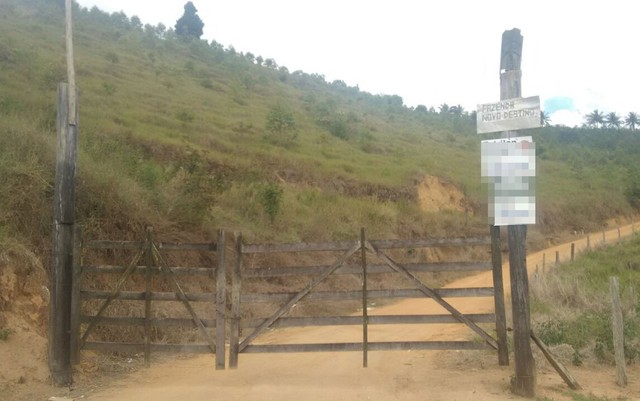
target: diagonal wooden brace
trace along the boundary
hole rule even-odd
[[[453,315],[456,319],[465,324],[484,339],[490,346],[497,350],[498,346],[497,342],[491,336],[469,319],[462,314],[450,304],[441,297],[432,289],[424,285],[419,278],[414,275],[404,267],[394,261],[386,255],[377,250],[369,241],[366,241],[365,245],[368,250],[381,260],[388,264],[395,271],[403,275],[413,283],[417,289],[438,303]]]
[[[153,244],[153,255],[160,268],[174,288],[176,294],[187,310],[204,338],[207,342],[212,352],[216,352],[216,347],[215,343],[206,330],[201,320],[197,315],[195,311],[192,307],[186,295],[175,278],[175,274],[164,260],[155,244]]]
[[[348,258],[361,249],[361,243],[358,242],[329,268],[319,275],[313,280],[302,290],[295,295],[284,305],[275,312],[271,317],[266,320],[259,326],[239,344],[238,352],[242,352],[254,339],[268,328],[278,319],[291,309],[295,304],[301,300],[307,295],[319,284],[327,278],[347,261]]]

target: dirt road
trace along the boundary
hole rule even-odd
[[[514,367],[497,367],[497,355],[486,351],[389,351],[369,353],[369,368],[362,368],[362,356],[359,352],[291,354],[241,354],[238,370],[215,371],[213,355],[180,359],[156,365],[138,372],[121,381],[113,383],[113,387],[85,396],[93,400],[111,401],[134,400],[172,401],[179,400],[292,400],[509,400],[516,399],[509,391],[509,380]],[[369,341],[448,339],[453,340],[468,339],[472,334],[468,327],[457,325],[370,326]],[[624,390],[616,388],[613,368],[595,370],[572,368],[572,372],[585,388],[584,393],[605,394],[611,398],[640,399],[640,369],[633,367],[628,374],[632,383]],[[270,332],[261,342],[324,342],[359,341],[362,329],[356,327],[340,328],[322,327],[314,328],[286,329]],[[568,399],[567,388],[556,374],[538,359],[538,394],[556,400]],[[441,307],[429,300],[407,300],[372,311],[378,314],[444,313]],[[560,252],[560,260],[568,260],[570,253],[570,242],[527,256],[530,273],[538,266],[542,268],[543,252],[548,267],[555,261],[555,251]],[[493,300],[489,298],[460,298],[451,301],[464,313],[493,311]],[[491,273],[485,272],[456,281],[447,287],[490,286],[492,282]],[[586,238],[575,240],[576,254],[587,247]],[[608,242],[617,240],[619,232],[615,229],[605,233]],[[591,247],[602,241],[602,234],[591,234]],[[630,236],[631,226],[621,228],[621,237]],[[505,291],[509,290],[508,267],[505,271]]]

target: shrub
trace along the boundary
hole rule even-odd
[[[0,340],[5,341],[6,341],[11,334],[13,334],[13,330],[9,328],[2,328],[4,329],[0,329]]]
[[[283,189],[276,183],[269,183],[261,187],[259,194],[261,203],[265,212],[270,218],[271,222],[274,222],[275,218],[278,214],[280,210],[281,206],[283,193]]]

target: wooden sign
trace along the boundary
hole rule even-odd
[[[538,95],[533,97],[508,99],[492,103],[481,104],[477,106],[477,134],[503,131],[508,131],[531,128],[536,128],[541,126],[540,115],[540,100]]]

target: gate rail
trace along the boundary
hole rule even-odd
[[[465,349],[493,348],[502,350],[506,348],[506,342],[497,341],[476,323],[497,323],[500,319],[495,313],[473,314],[460,313],[443,298],[452,297],[491,297],[502,294],[502,282],[495,284],[501,288],[495,292],[493,287],[469,288],[430,288],[414,273],[449,271],[485,271],[495,269],[496,261],[478,262],[416,263],[400,264],[381,251],[401,249],[484,246],[490,254],[491,238],[467,238],[367,241],[363,228],[360,241],[290,244],[244,245],[241,234],[236,234],[235,245],[236,258],[232,276],[230,355],[229,367],[237,368],[239,353],[346,351],[363,351],[363,366],[367,365],[367,351],[372,350]],[[483,341],[418,341],[368,342],[368,325],[373,324],[428,324],[432,323],[464,323],[480,336]],[[362,342],[295,344],[254,344],[255,340],[269,329],[281,327],[340,326],[363,325]],[[370,298],[397,298],[431,298],[447,310],[450,314],[432,315],[378,316],[368,316],[367,307]],[[277,253],[286,253],[341,252],[332,265],[296,266],[263,266],[248,268],[244,265],[244,260],[255,255]],[[337,316],[285,317],[302,299],[326,301],[362,300],[362,316]],[[289,276],[308,275],[309,281],[303,289],[295,292],[251,292],[242,288],[245,279]],[[410,283],[412,288],[371,290],[367,289],[368,275],[380,273],[397,273]],[[319,291],[315,289],[329,277],[336,275],[356,275],[361,277],[362,289],[348,291]],[[241,318],[242,304],[263,302],[280,303],[279,309],[268,317],[245,319]],[[383,263],[370,265],[367,261],[367,256],[372,256]],[[241,333],[245,328],[251,332],[242,338]],[[356,263],[351,260],[359,254],[361,259]],[[496,303],[504,303],[504,299],[496,299]],[[499,275],[503,274],[498,263]]]
[[[89,241],[83,244],[81,228],[77,228],[75,233],[72,299],[71,336],[72,361],[77,364],[81,349],[118,352],[144,352],[145,364],[149,364],[151,351],[173,352],[216,353],[216,369],[225,369],[225,314],[226,308],[225,233],[220,230],[217,243],[184,243],[154,242],[152,229],[148,227],[145,241]],[[199,344],[173,344],[151,343],[151,327],[196,327],[206,342]],[[92,341],[88,338],[97,326],[125,326],[144,327],[144,340],[140,342],[114,342]],[[217,252],[217,266],[199,267],[171,267],[166,263],[163,253],[176,251]],[[129,250],[136,254],[127,265],[83,265],[82,252],[88,249],[113,251],[118,250]],[[113,300],[138,301],[145,301],[145,310],[144,317],[117,316],[102,316]],[[191,318],[181,318],[171,317],[157,318],[152,316],[151,305],[152,301],[181,301]],[[205,292],[191,293],[185,292],[176,277],[186,275],[203,277],[216,282],[215,292]],[[116,285],[110,290],[91,290],[83,288],[83,279],[87,274],[120,275]],[[200,318],[193,307],[192,302],[215,303],[215,315],[208,318]],[[128,279],[135,275],[142,275],[145,280],[145,291],[127,291],[121,290]],[[88,300],[104,300],[95,315],[86,315],[82,313],[82,303]],[[155,292],[152,287],[154,277],[162,276],[174,291]],[[211,338],[207,328],[215,328],[215,340]]]

